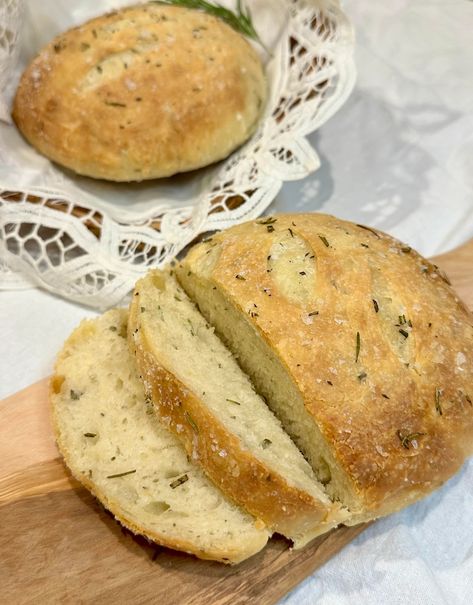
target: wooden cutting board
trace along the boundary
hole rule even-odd
[[[153,545],[121,528],[93,497],[69,476],[60,459],[50,428],[47,397],[48,386],[46,378],[0,403],[0,570],[1,602],[11,605],[37,603],[114,603],[161,603],[167,605],[273,604],[363,531],[366,526],[340,528],[318,539],[302,551],[291,551],[287,542],[281,538],[273,539],[263,552],[236,567],[198,560],[192,557]],[[473,308],[473,240],[462,247],[434,260],[448,275],[462,298]]]

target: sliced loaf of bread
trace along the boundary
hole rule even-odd
[[[237,563],[260,551],[268,541],[268,533],[262,524],[225,499],[221,493],[188,458],[180,442],[161,425],[146,398],[127,344],[127,310],[112,310],[97,319],[82,322],[66,342],[58,358],[51,386],[52,416],[58,447],[73,475],[98,498],[124,526],[162,545],[191,553],[201,558]]]
[[[153,271],[137,283],[130,308],[129,325],[130,345],[135,353],[146,392],[152,396],[161,419],[182,441],[193,461],[199,463],[208,475],[229,497],[266,523],[272,529],[292,539],[297,547],[342,521],[347,513],[331,502],[309,465],[260,396],[256,394],[248,378],[242,371],[235,360],[178,284],[171,271]]]
[[[473,318],[437,268],[406,245],[376,230],[319,214],[298,214],[264,218],[235,226],[192,248],[177,271],[178,280],[233,353],[312,466],[329,494],[343,503],[353,513],[349,523],[364,521],[394,512],[428,494],[456,472],[473,449]]]

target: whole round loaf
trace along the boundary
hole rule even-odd
[[[151,3],[131,7],[96,18],[57,37],[40,52],[23,74],[14,103],[13,118],[26,139],[39,151],[50,159],[83,175],[117,181],[135,181],[168,176],[202,167],[226,157],[253,134],[262,111],[266,96],[266,83],[260,58],[247,40],[219,19],[200,11]]]

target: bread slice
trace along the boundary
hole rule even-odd
[[[192,248],[176,273],[181,284],[236,357],[326,486],[327,491],[350,509],[353,523],[389,514],[428,494],[458,470],[468,454],[473,453],[473,319],[436,267],[402,243],[385,234],[322,214],[270,216],[233,227]]]
[[[94,320],[83,321],[66,342],[58,358],[51,386],[52,418],[58,446],[73,475],[100,500],[125,527],[162,545],[191,553],[201,558],[237,563],[260,551],[268,541],[268,532],[253,518],[225,499],[221,493],[186,456],[184,449],[177,439],[161,425],[145,397],[126,339],[127,311],[117,308]]]
[[[130,344],[136,355],[146,392],[151,394],[162,421],[181,439],[193,461],[199,463],[208,475],[229,497],[265,522],[271,529],[291,538],[297,548],[346,517],[338,506],[334,506],[315,477],[312,470],[262,399],[255,392],[248,378],[241,370],[236,361],[179,286],[172,272],[153,271],[137,283],[130,308],[129,325]]]

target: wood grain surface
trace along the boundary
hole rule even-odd
[[[198,560],[190,556],[153,545],[123,529],[103,507],[68,474],[57,451],[50,427],[48,404],[48,381],[45,379],[0,402],[0,564],[1,602],[10,605],[24,604],[79,603],[121,604],[158,603],[165,605],[238,605],[242,604],[269,605],[274,603],[362,532],[365,526],[337,529],[315,540],[303,550],[293,552],[283,538],[273,538],[263,552],[234,568]],[[432,259],[447,273],[462,299],[473,308],[473,240],[456,250]]]

